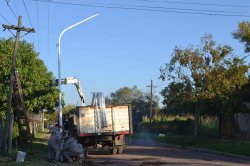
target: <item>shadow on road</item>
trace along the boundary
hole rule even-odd
[[[148,145],[138,145],[132,146],[134,145],[130,145],[125,149],[124,153],[130,155],[135,155],[147,157],[163,157],[175,159],[186,159],[191,160],[195,159],[196,160],[211,161],[212,163],[217,162],[228,162],[238,164],[246,164],[246,163],[250,164],[250,161],[243,160],[229,157],[216,155],[205,153],[193,152],[195,151],[185,149],[177,148],[171,148],[166,146]]]

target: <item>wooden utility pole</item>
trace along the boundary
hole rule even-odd
[[[3,135],[3,121],[2,114],[0,114],[0,156],[2,152],[2,145],[3,141],[2,143]]]
[[[153,110],[152,106],[153,100],[153,80],[151,80],[150,94],[150,123],[152,123],[152,118]]]
[[[18,26],[11,25],[2,25],[5,31],[6,29],[10,30],[14,30],[16,31],[15,40],[14,53],[12,58],[12,62],[10,78],[10,83],[9,90],[7,107],[6,120],[4,129],[3,144],[3,151],[6,151],[7,147],[7,142],[10,142],[12,138],[11,137],[9,130],[13,124],[10,124],[11,120],[11,118],[13,115],[13,113],[11,111],[11,106],[13,95],[14,83],[15,79],[16,61],[16,59],[18,48],[20,37],[20,32],[23,31],[28,33],[33,32],[35,32],[34,28],[28,28],[22,27],[22,16],[19,16],[18,19]],[[8,154],[10,155],[12,147],[10,147],[11,145],[8,148]],[[9,141],[8,139],[9,136]]]
[[[151,80],[151,84],[148,86],[146,87],[150,87],[150,113],[149,117],[150,119],[150,123],[152,123],[152,119],[153,109],[152,107],[153,103],[153,80]]]

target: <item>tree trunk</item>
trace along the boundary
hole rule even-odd
[[[42,118],[41,129],[42,132],[44,132],[44,112],[43,109],[41,114]]]
[[[220,119],[220,137],[223,138],[232,138],[236,136],[236,126],[235,119],[233,115],[222,115]]]
[[[198,101],[196,104],[195,112],[194,127],[194,138],[198,138],[199,124],[200,115],[200,111]]]
[[[219,124],[219,130],[218,133],[219,131],[219,136],[221,139],[222,135],[222,113],[219,113],[219,118],[218,116]]]
[[[2,114],[0,114],[0,156],[2,153],[2,145],[3,141],[2,143],[3,139],[3,123]]]
[[[8,141],[8,155],[10,156],[12,152],[12,143],[13,129],[14,120],[14,116],[12,113],[10,116],[10,123],[9,132],[8,136],[9,134]]]
[[[8,137],[9,131],[8,133],[10,118],[10,113],[9,115],[7,111],[6,118],[4,125],[3,137],[2,144],[2,153],[6,153],[7,147],[7,143]]]

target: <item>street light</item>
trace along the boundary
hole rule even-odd
[[[61,39],[63,34],[70,29],[71,29],[79,25],[80,24],[85,22],[99,15],[99,13],[96,14],[91,16],[70,26],[64,29],[60,34],[58,41],[58,78],[59,82],[58,80],[59,85],[58,83],[59,89],[59,103],[58,107],[59,113],[59,125],[61,129],[62,132],[62,129],[62,103],[61,86],[61,72],[60,55],[60,47]]]

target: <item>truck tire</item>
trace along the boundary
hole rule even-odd
[[[118,148],[117,147],[113,147],[111,150],[111,154],[116,155],[118,152]]]
[[[118,146],[117,150],[117,154],[121,154],[122,153],[124,148],[122,147],[124,146]]]

